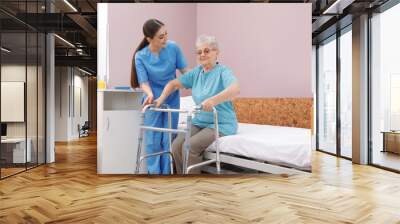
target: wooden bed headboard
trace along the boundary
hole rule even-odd
[[[235,98],[233,101],[238,120],[239,122],[244,123],[264,124],[271,125],[305,128],[313,130],[313,98]]]

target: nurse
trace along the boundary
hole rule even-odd
[[[152,103],[154,98],[158,98],[161,94],[164,88],[168,82],[176,78],[176,70],[178,69],[182,74],[186,72],[187,63],[178,45],[174,42],[168,40],[168,34],[164,23],[156,19],[150,19],[145,22],[143,26],[143,31],[144,37],[134,53],[134,58],[131,73],[131,85],[134,89],[140,87],[145,94],[143,101],[144,105]],[[151,131],[145,131],[145,149],[148,154],[169,150],[169,144],[168,133],[155,132]],[[164,154],[160,156],[149,157],[146,161],[149,174],[170,174],[170,159],[168,154]],[[144,122],[146,126],[161,127],[168,128],[168,114],[159,112],[146,111]],[[179,90],[174,90],[164,102],[171,108],[179,108],[180,100]],[[177,128],[178,118],[178,113],[172,113],[172,128]]]

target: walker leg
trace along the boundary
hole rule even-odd
[[[141,157],[142,144],[143,140],[144,130],[141,128],[139,128],[138,146],[137,151],[136,165],[135,170],[135,174],[139,174],[140,170],[141,162],[140,156]],[[144,113],[141,113],[141,118],[140,122],[141,126],[144,125]]]
[[[218,139],[217,137],[215,141],[216,147],[216,162],[217,174],[220,174],[221,170],[220,163],[221,163],[220,158],[219,147],[218,143]],[[218,136],[218,133],[215,135]]]
[[[220,161],[218,157],[216,163],[217,170],[217,174],[220,174],[221,170],[220,163]]]
[[[170,155],[170,166],[171,174],[174,174],[174,164],[173,166],[174,162],[174,161],[172,153],[168,154]]]
[[[136,163],[135,174],[139,174],[141,163],[141,158],[140,160],[141,154],[142,139],[141,135],[143,134],[140,134],[140,136],[138,140],[137,158]]]
[[[182,166],[183,164],[182,170],[183,174],[187,174],[188,160],[189,155],[190,151],[190,145],[189,140],[185,138],[185,141],[183,147],[182,154],[183,162]]]
[[[172,147],[172,133],[170,132],[168,136],[169,138],[169,144],[170,160],[170,170],[171,174],[174,174],[173,167],[174,167],[173,164]],[[171,129],[172,129],[172,116],[171,112],[168,112],[168,128]]]
[[[190,113],[187,118],[187,126],[185,136],[185,140],[183,146],[182,154],[183,162],[183,166],[182,170],[183,174],[188,174],[188,169],[187,171],[189,155],[190,151],[190,139],[191,135],[192,117]]]
[[[171,163],[170,161],[170,166],[171,174],[174,174],[173,168],[174,160],[173,156],[171,151],[167,151],[169,152],[166,152],[169,156]]]

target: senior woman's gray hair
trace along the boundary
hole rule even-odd
[[[206,44],[210,45],[211,48],[218,49],[218,44],[216,39],[214,36],[202,35],[201,35],[197,38],[196,43],[196,47],[197,47],[202,44]]]

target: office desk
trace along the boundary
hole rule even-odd
[[[31,162],[31,148],[32,142],[30,138],[27,138],[27,142],[28,142],[25,154],[25,138],[8,138],[4,139],[1,139],[2,150],[1,154],[4,160],[5,159],[7,162],[12,163],[24,163],[27,158],[27,162]],[[11,156],[12,153],[12,158]],[[5,158],[8,157],[10,158]]]

